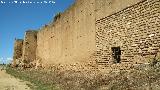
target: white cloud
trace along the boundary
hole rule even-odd
[[[10,58],[6,58],[6,63],[10,63],[13,59],[9,57]]]
[[[0,59],[0,64],[3,63],[4,59],[2,56]]]
[[[6,58],[7,61],[11,61],[13,59],[11,58]]]
[[[9,57],[7,58],[5,58],[1,57],[0,60],[0,64],[4,63],[8,63],[7,64],[11,62],[13,59]]]

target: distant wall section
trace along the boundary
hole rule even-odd
[[[13,66],[16,66],[17,65],[19,61],[16,59],[20,59],[22,57],[23,45],[23,39],[15,39],[14,45],[14,49],[13,60]]]
[[[37,31],[29,30],[30,31],[26,31],[25,34],[23,46],[23,53],[22,58],[24,62],[25,63],[29,63],[35,60],[36,60],[36,55],[37,41],[37,34],[38,32]]]

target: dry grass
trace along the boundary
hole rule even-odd
[[[157,64],[150,66],[152,65],[140,65],[132,70],[128,71],[111,72],[108,74],[102,74],[101,72],[93,71],[86,71],[80,72],[82,71],[66,70],[60,70],[56,68],[57,69],[49,70],[43,70],[27,69],[9,68],[7,70],[8,73],[12,75],[21,79],[29,81],[33,83],[37,86],[37,90],[52,90],[59,89],[56,87],[59,87],[60,90],[160,90],[160,63],[157,63]]]
[[[27,85],[30,87],[34,90],[58,90],[58,88],[56,88],[54,82],[53,84],[51,80],[49,80],[49,76],[48,78],[46,72],[43,72],[35,70],[26,69],[26,70],[15,68],[7,67],[6,72],[12,75],[17,78],[20,78],[22,80],[28,81],[34,84],[34,86],[32,85]],[[48,82],[49,81],[51,82]]]

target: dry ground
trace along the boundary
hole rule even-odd
[[[4,71],[6,70],[1,70],[0,68],[0,90],[31,90],[27,85],[26,86],[27,82],[24,82],[18,79],[13,77],[14,76],[11,76]]]

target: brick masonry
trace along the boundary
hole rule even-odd
[[[100,19],[96,21],[96,43],[97,53],[96,58],[99,65],[107,67],[113,64],[112,47],[120,47],[121,51],[121,64],[136,64],[147,63],[147,60],[152,58],[153,59],[155,55],[159,52],[160,52],[160,0],[144,0],[136,4],[126,8],[118,12]]]

